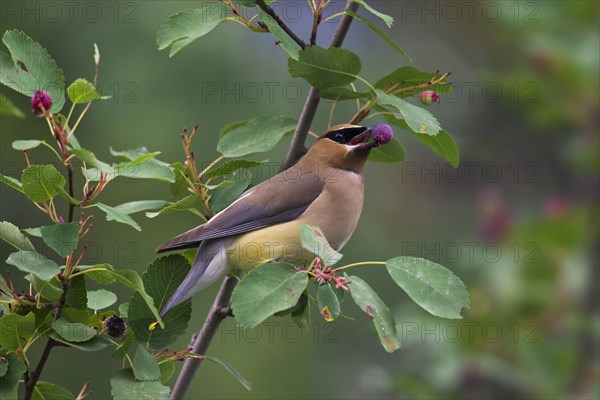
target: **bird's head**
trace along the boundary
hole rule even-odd
[[[371,149],[387,143],[392,139],[393,131],[389,125],[381,124],[369,127],[347,124],[343,124],[333,126],[320,136],[310,149],[309,152],[318,157],[326,163],[339,168],[361,172]]]

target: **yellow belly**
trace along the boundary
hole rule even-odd
[[[235,268],[247,270],[268,262],[278,261],[279,262],[287,262],[298,265],[304,264],[308,265],[314,257],[311,253],[304,250],[301,244],[299,233],[301,223],[294,221],[276,225],[243,234],[238,237],[227,249],[227,259],[229,264]]]

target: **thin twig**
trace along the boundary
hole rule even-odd
[[[278,170],[283,171],[296,163],[305,151],[305,142],[311,125],[317,110],[320,99],[318,91],[312,86],[306,100],[295,131],[283,163]],[[336,30],[328,47],[340,47],[345,38],[353,18],[345,13],[337,26]],[[345,9],[354,12],[358,10],[358,4],[352,1],[348,1]]]
[[[229,276],[224,279],[206,319],[198,335],[194,335],[190,344],[191,352],[197,354],[205,354],[220,324],[230,313],[223,311],[228,310],[230,297],[238,281],[237,277]],[[202,361],[201,359],[195,358],[188,358],[185,362],[174,386],[170,398],[173,400],[179,400],[184,399],[189,389],[194,376]]]
[[[307,47],[307,44],[291,30],[279,16],[275,12],[271,7],[266,4],[264,0],[256,0],[256,5],[267,14],[272,17],[283,30],[303,49]]]

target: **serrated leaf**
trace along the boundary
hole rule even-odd
[[[332,48],[326,49],[316,46],[311,46],[299,52],[299,60],[288,59],[288,70],[292,77],[300,77],[304,79],[314,87],[318,89],[330,89],[336,87],[344,87],[356,80],[361,69],[360,57],[348,50],[340,48]]]
[[[386,261],[386,267],[391,277],[418,305],[431,314],[439,317],[455,319],[463,318],[460,314],[461,310],[469,307],[469,295],[462,281],[446,268],[436,263],[425,259],[412,257],[397,257]]]
[[[331,322],[340,315],[341,310],[339,300],[333,289],[331,284],[326,284],[317,287],[317,300],[321,316],[328,322]]]
[[[164,328],[157,327],[149,331],[149,326],[157,320],[139,293],[135,293],[129,303],[128,312],[129,325],[135,334],[136,341],[147,344],[153,348],[162,348],[174,342],[178,336],[184,333],[191,315],[191,301],[187,300],[170,310],[163,319]],[[155,259],[148,267],[142,276],[144,287],[157,308],[161,309],[166,302],[179,286],[191,268],[184,256],[177,254]]]
[[[53,225],[40,227],[40,231],[43,241],[59,255],[62,257],[66,257],[72,253],[77,247],[79,239],[79,225],[75,221],[70,223],[57,223]]]
[[[261,20],[265,23],[273,37],[279,42],[279,46],[294,60],[298,60],[299,56],[299,53],[296,42],[282,29],[274,19],[263,11],[258,14]]]
[[[31,311],[27,315],[23,316],[15,314],[6,315],[0,318],[0,347],[4,348],[10,351],[15,351],[22,348],[30,337],[35,333],[35,316]]]
[[[4,175],[5,174],[0,174],[0,182],[22,193],[24,193],[22,186],[22,183],[18,180],[12,177]]]
[[[408,131],[418,140],[450,163],[454,168],[458,167],[460,160],[459,150],[457,145],[453,138],[446,130],[442,129],[440,131],[437,135],[431,136],[433,135],[422,134],[413,132],[403,119],[399,116],[386,115],[385,119],[390,123],[400,127]]]
[[[401,346],[397,338],[396,327],[392,312],[367,283],[357,276],[348,276],[345,274],[346,279],[350,281],[349,286],[351,296],[354,301],[371,319],[375,327],[381,343],[387,352],[393,352]]]
[[[35,251],[34,247],[30,240],[20,231],[18,227],[7,221],[2,221],[0,224],[0,238],[12,246],[19,250],[30,251]]]
[[[63,175],[52,165],[31,165],[24,170],[21,177],[22,189],[26,196],[31,200],[35,202],[42,202],[52,199],[64,186],[66,181]]]
[[[436,118],[428,111],[421,107],[416,106],[398,97],[390,95],[379,89],[376,89],[377,100],[379,105],[384,106],[392,107],[401,114],[407,124],[413,132],[424,134],[433,135],[437,135],[442,128]]]
[[[80,275],[79,276],[75,276],[70,279],[70,284],[68,294],[67,292],[66,304],[71,307],[81,310],[87,310],[87,288],[84,276]]]
[[[155,357],[149,352],[145,349],[143,345],[139,345],[136,351],[135,356],[133,362],[133,372],[136,380],[141,381],[155,381],[159,380],[161,375],[159,366],[157,361]]]
[[[169,56],[172,57],[185,47],[198,38],[204,36],[212,30],[227,17],[227,7],[221,3],[206,3],[200,8],[184,11],[171,16],[163,26],[161,26],[157,34],[157,43],[159,51],[171,47]]]
[[[215,168],[208,171],[206,175],[207,179],[213,179],[223,177],[228,175],[240,169],[248,169],[260,166],[268,161],[258,161],[242,159],[233,159],[224,162]]]
[[[284,116],[262,116],[247,121],[245,124],[235,127],[220,139],[217,146],[217,150],[225,157],[229,158],[240,157],[253,153],[269,151],[275,147],[287,133],[292,133],[296,125],[296,120],[292,118]]]
[[[212,211],[219,212],[226,208],[238,198],[248,187],[251,181],[251,177],[248,173],[241,177],[235,177],[235,181],[227,181],[226,184],[222,185],[211,192],[210,202]]]
[[[144,200],[140,201],[136,201],[124,203],[114,207],[118,211],[128,215],[139,212],[159,209],[163,207],[167,204],[167,201],[161,200]]]
[[[117,301],[117,297],[114,293],[104,289],[93,291],[87,291],[87,307],[95,311],[107,308],[116,303]]]
[[[0,115],[12,116],[20,119],[24,119],[25,115],[11,100],[2,93],[0,93]]]
[[[363,0],[350,0],[360,5],[366,9],[368,11],[379,18],[385,23],[388,28],[391,28],[394,22],[394,18],[378,11],[373,8]]]
[[[397,69],[380,79],[374,86],[376,89],[383,89],[390,84],[398,84],[398,88],[403,88],[404,91],[396,95],[403,98],[415,95],[425,90],[433,90],[441,94],[446,94],[451,92],[452,87],[448,84],[442,84],[428,85],[427,88],[418,88],[419,85],[426,84],[431,81],[434,76],[434,73],[420,70],[416,68],[408,66],[404,66]],[[446,78],[441,82],[447,82]]]
[[[252,383],[244,378],[235,368],[228,363],[219,359],[218,358],[204,355],[203,357],[208,360],[209,360],[218,364],[224,368],[233,376],[248,390],[252,390]]]
[[[20,151],[29,150],[37,147],[43,143],[45,142],[42,140],[17,140],[12,142],[12,149]]]
[[[58,113],[63,107],[65,100],[64,94],[65,88],[63,72],[49,54],[40,44],[29,37],[23,31],[9,30],[4,33],[3,42],[9,50],[10,55],[0,51],[0,82],[18,92],[31,98],[36,90],[42,90],[48,92],[52,98],[51,112]]]
[[[49,336],[54,340],[58,342],[62,343],[70,347],[72,347],[82,351],[90,352],[94,352],[102,350],[108,346],[112,345],[112,342],[106,337],[101,335],[93,338],[87,341],[81,342],[69,342],[64,339],[57,334],[53,334]]]
[[[300,237],[303,247],[321,259],[326,266],[331,266],[338,262],[342,258],[342,254],[333,249],[327,240],[320,228],[303,224],[300,229]]]
[[[19,382],[22,378],[23,374],[27,369],[22,360],[18,357],[16,353],[9,353],[4,357],[8,363],[8,369],[4,376],[0,377],[0,398],[3,400],[17,400]]]
[[[375,148],[371,149],[368,159],[369,161],[383,163],[393,163],[402,162],[405,157],[405,149],[401,142],[397,138],[392,138],[392,140],[386,144]]]
[[[83,324],[79,323],[73,323],[63,318],[60,318],[52,323],[52,327],[56,333],[58,335],[64,340],[68,342],[85,342],[91,339],[97,335],[97,331],[95,329]]]
[[[60,272],[59,266],[53,261],[34,251],[19,251],[9,255],[6,263],[14,266],[23,272],[31,273],[43,280],[49,280]]]
[[[345,10],[344,14],[350,15],[350,16],[363,22],[391,47],[405,57],[408,61],[412,62],[412,59],[407,55],[405,51],[396,44],[389,36],[370,21],[358,15],[350,10]]]
[[[107,221],[113,220],[117,222],[132,226],[135,230],[141,231],[141,227],[128,215],[124,213],[113,207],[106,205],[102,203],[95,203],[101,210],[105,212]]]
[[[58,385],[54,384],[50,382],[42,381],[38,381],[35,386],[32,397],[33,400],[75,400],[75,396],[70,392],[66,389]]]
[[[90,82],[83,78],[79,78],[72,83],[67,89],[67,93],[72,103],[77,104],[81,104],[91,102],[102,98],[96,87]]]
[[[186,211],[194,208],[198,200],[198,195],[192,194],[181,199],[176,202],[168,204],[168,205],[157,212],[148,212],[144,215],[149,218],[154,218],[160,215],[166,214],[171,212],[180,211]]]
[[[118,270],[120,271],[113,270],[112,272],[115,277],[120,283],[133,289],[139,294],[146,304],[146,306],[150,312],[154,317],[154,321],[158,321],[159,326],[164,329],[164,323],[155,305],[153,298],[147,293],[142,279],[135,270]]]
[[[231,305],[238,325],[243,328],[256,326],[272,315],[280,311],[288,309],[296,304],[308,284],[308,277],[306,273],[296,272],[289,264],[271,263],[261,265],[247,274],[234,289],[231,301]]]

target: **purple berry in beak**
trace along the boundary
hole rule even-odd
[[[374,126],[371,130],[371,135],[373,142],[377,143],[378,145],[383,144],[390,142],[393,137],[393,130],[389,125],[385,124],[381,124]]]

